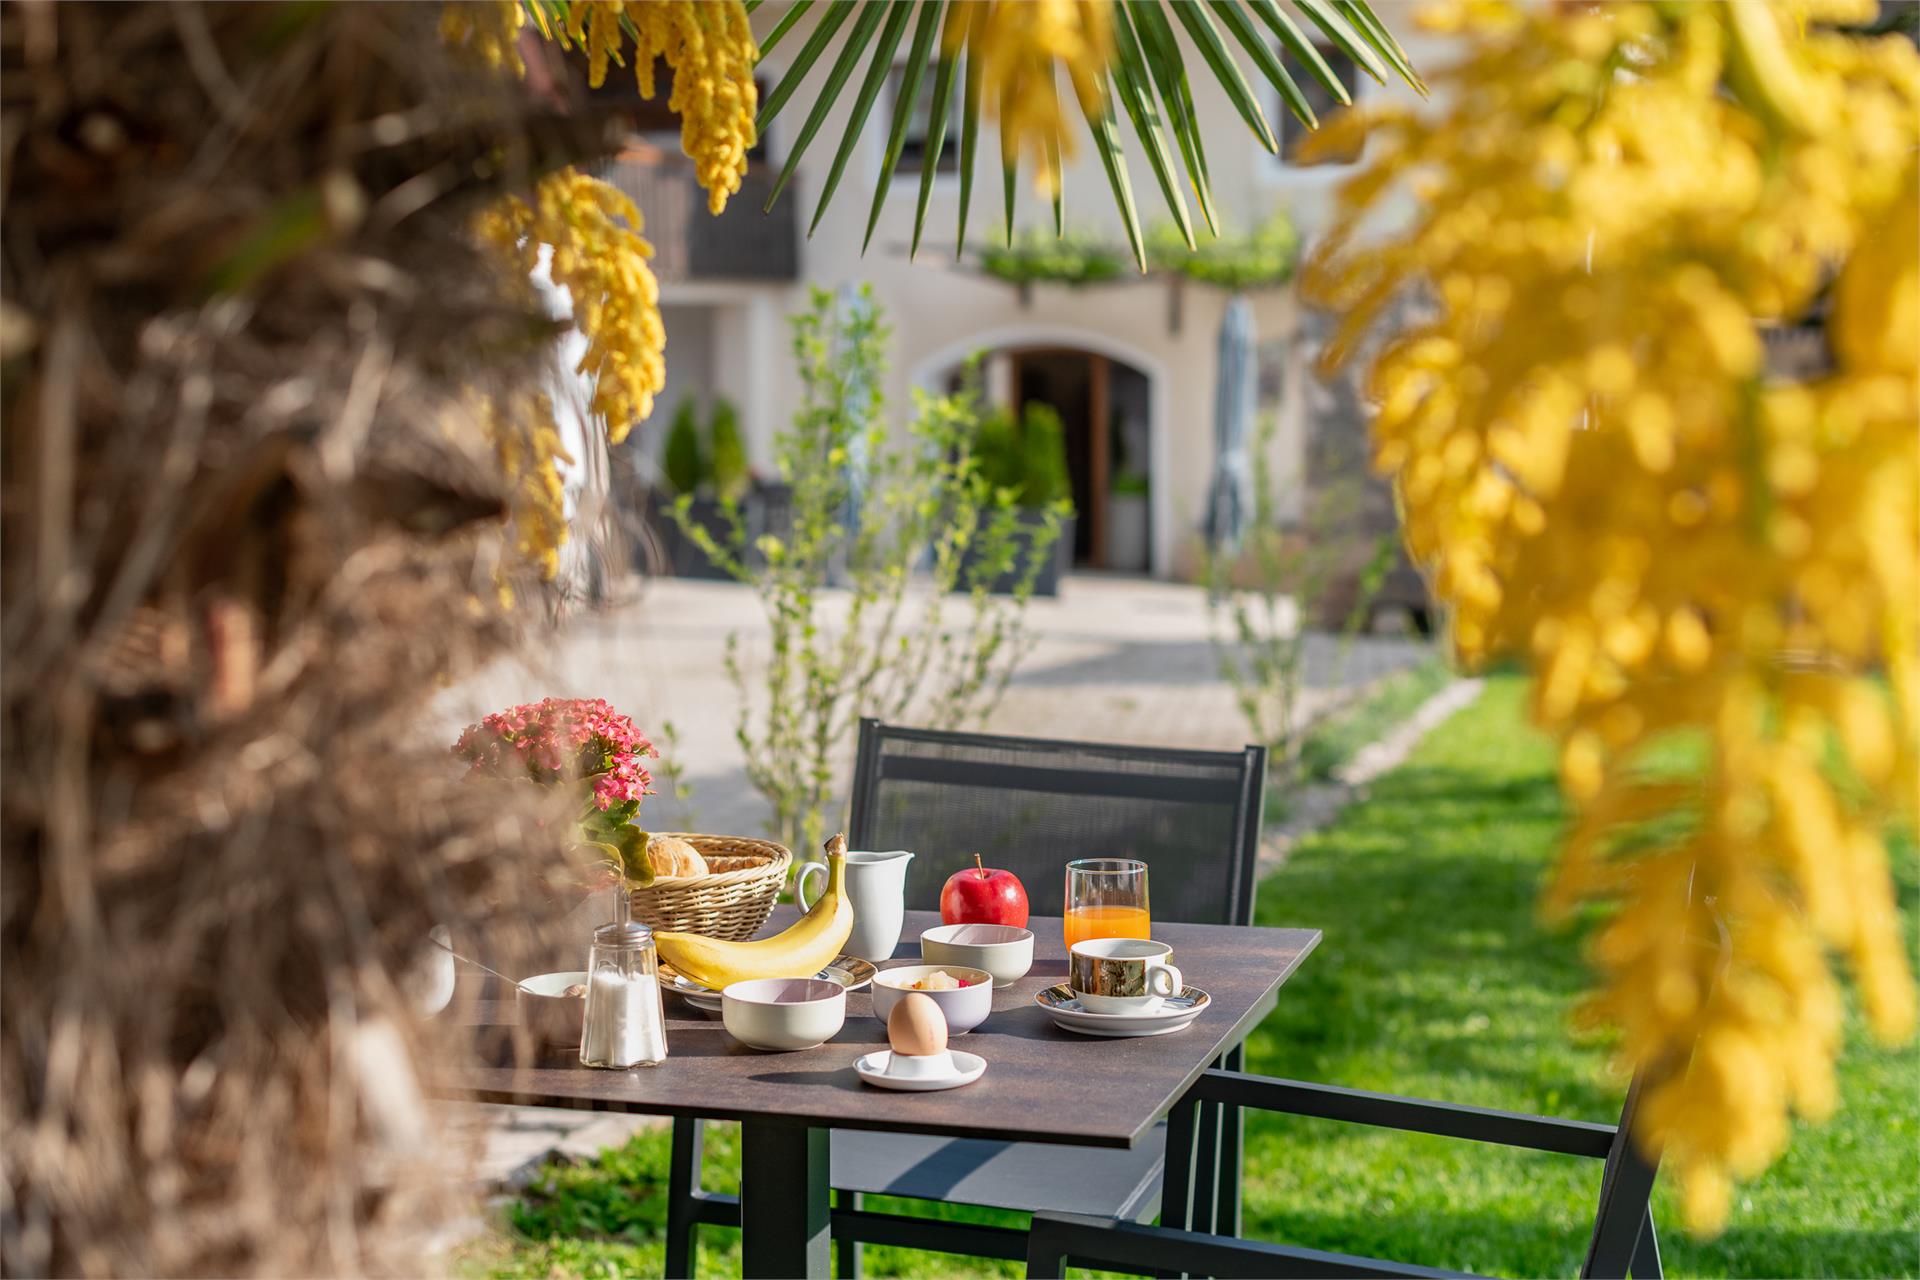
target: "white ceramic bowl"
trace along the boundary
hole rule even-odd
[[[963,966],[987,971],[991,976],[995,987],[1007,987],[1029,972],[1033,960],[1034,934],[1028,929],[1013,926],[981,923],[963,923],[934,927],[920,935],[922,958],[927,964]]]
[[[527,1026],[537,1044],[550,1049],[578,1049],[581,1044],[585,1003],[584,996],[566,996],[566,987],[586,984],[587,974],[583,971],[566,971],[535,975],[525,979],[516,988],[515,997],[519,1021]]]
[[[836,1035],[845,1022],[846,988],[837,982],[811,978],[789,979],[746,980],[729,985],[722,991],[721,1010],[724,1027],[736,1039],[752,1048],[783,1051],[815,1047]]]
[[[910,993],[912,983],[941,970],[972,985],[949,990],[930,990],[919,992],[933,999],[946,1018],[949,1036],[964,1034],[982,1023],[992,1010],[993,976],[984,969],[950,964],[922,964],[881,970],[873,979],[872,994],[873,1013],[883,1025],[887,1023],[892,1010],[903,996]]]

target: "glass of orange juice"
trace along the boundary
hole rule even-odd
[[[1150,938],[1150,920],[1146,863],[1135,859],[1096,858],[1071,861],[1067,864],[1064,923],[1065,944],[1069,952],[1078,942],[1102,938]]]

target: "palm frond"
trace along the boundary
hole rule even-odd
[[[1274,0],[1111,0],[1114,38],[1111,62],[1100,80],[1102,102],[1081,104],[1089,135],[1142,267],[1146,256],[1120,134],[1119,115],[1125,113],[1182,238],[1191,242],[1195,230],[1176,170],[1176,149],[1204,223],[1217,234],[1219,225],[1190,77],[1200,73],[1219,85],[1262,147],[1276,151],[1279,141],[1238,58],[1245,57],[1295,118],[1310,129],[1319,125],[1305,94],[1285,64],[1292,62],[1343,104],[1350,96],[1319,47]],[[900,52],[907,27],[913,25],[891,110],[886,147],[868,209],[863,249],[871,241],[896,173],[920,95],[932,70],[931,111],[919,178],[911,251],[919,249],[955,90],[961,94],[956,253],[963,253],[984,110],[996,87],[982,85],[980,51],[989,5],[978,0],[795,0],[764,38],[762,57],[792,39],[804,15],[818,13],[812,29],[763,105],[758,124],[762,130],[779,115],[837,40],[840,46],[814,91],[811,108],[787,155],[768,208],[782,191],[860,67],[864,67],[812,219],[816,227],[841,183],[846,163]],[[1427,88],[1387,27],[1365,0],[1294,0],[1295,7],[1335,50],[1382,84],[1395,77],[1423,95]],[[1065,231],[1063,156],[1073,139],[1053,132],[1039,142],[1060,180],[1050,202],[1056,235]],[[1002,138],[1002,191],[1007,233],[1011,235],[1020,157],[1017,138]],[[951,27],[958,42],[941,38]]]

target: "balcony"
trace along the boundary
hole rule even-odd
[[[787,282],[799,278],[799,238],[795,211],[798,193],[791,183],[771,213],[761,214],[778,172],[763,162],[751,166],[739,190],[729,200],[725,212],[717,218],[708,213],[706,192],[697,185],[693,163],[682,154],[639,142],[603,167],[597,175],[619,188],[640,207],[645,223],[645,234],[654,247],[653,271],[661,283],[729,281]]]

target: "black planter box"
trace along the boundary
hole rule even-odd
[[[650,490],[645,502],[645,520],[652,539],[660,551],[659,571],[677,577],[726,581],[733,575],[711,561],[701,547],[683,530],[672,509],[676,500]],[[791,489],[786,484],[756,482],[739,502],[739,513],[747,538],[747,562],[756,568],[765,559],[755,544],[766,533],[786,536],[791,522]],[[687,512],[688,523],[707,532],[722,548],[730,546],[731,528],[720,499],[702,495],[694,497]],[[649,569],[649,552],[644,543],[635,547],[636,564],[644,571]]]
[[[987,583],[988,591],[997,594],[1012,594],[1029,564],[1033,539],[1046,523],[1046,512],[1038,508],[1020,508],[1017,513],[1017,527],[1012,537],[1016,547],[1014,566]],[[1050,550],[1048,558],[1035,577],[1032,592],[1035,596],[1057,597],[1061,580],[1071,568],[1076,517],[1066,516],[1060,522],[1059,535]],[[955,585],[956,590],[970,590],[974,580],[974,567],[979,557],[971,543],[962,559],[961,571]]]

